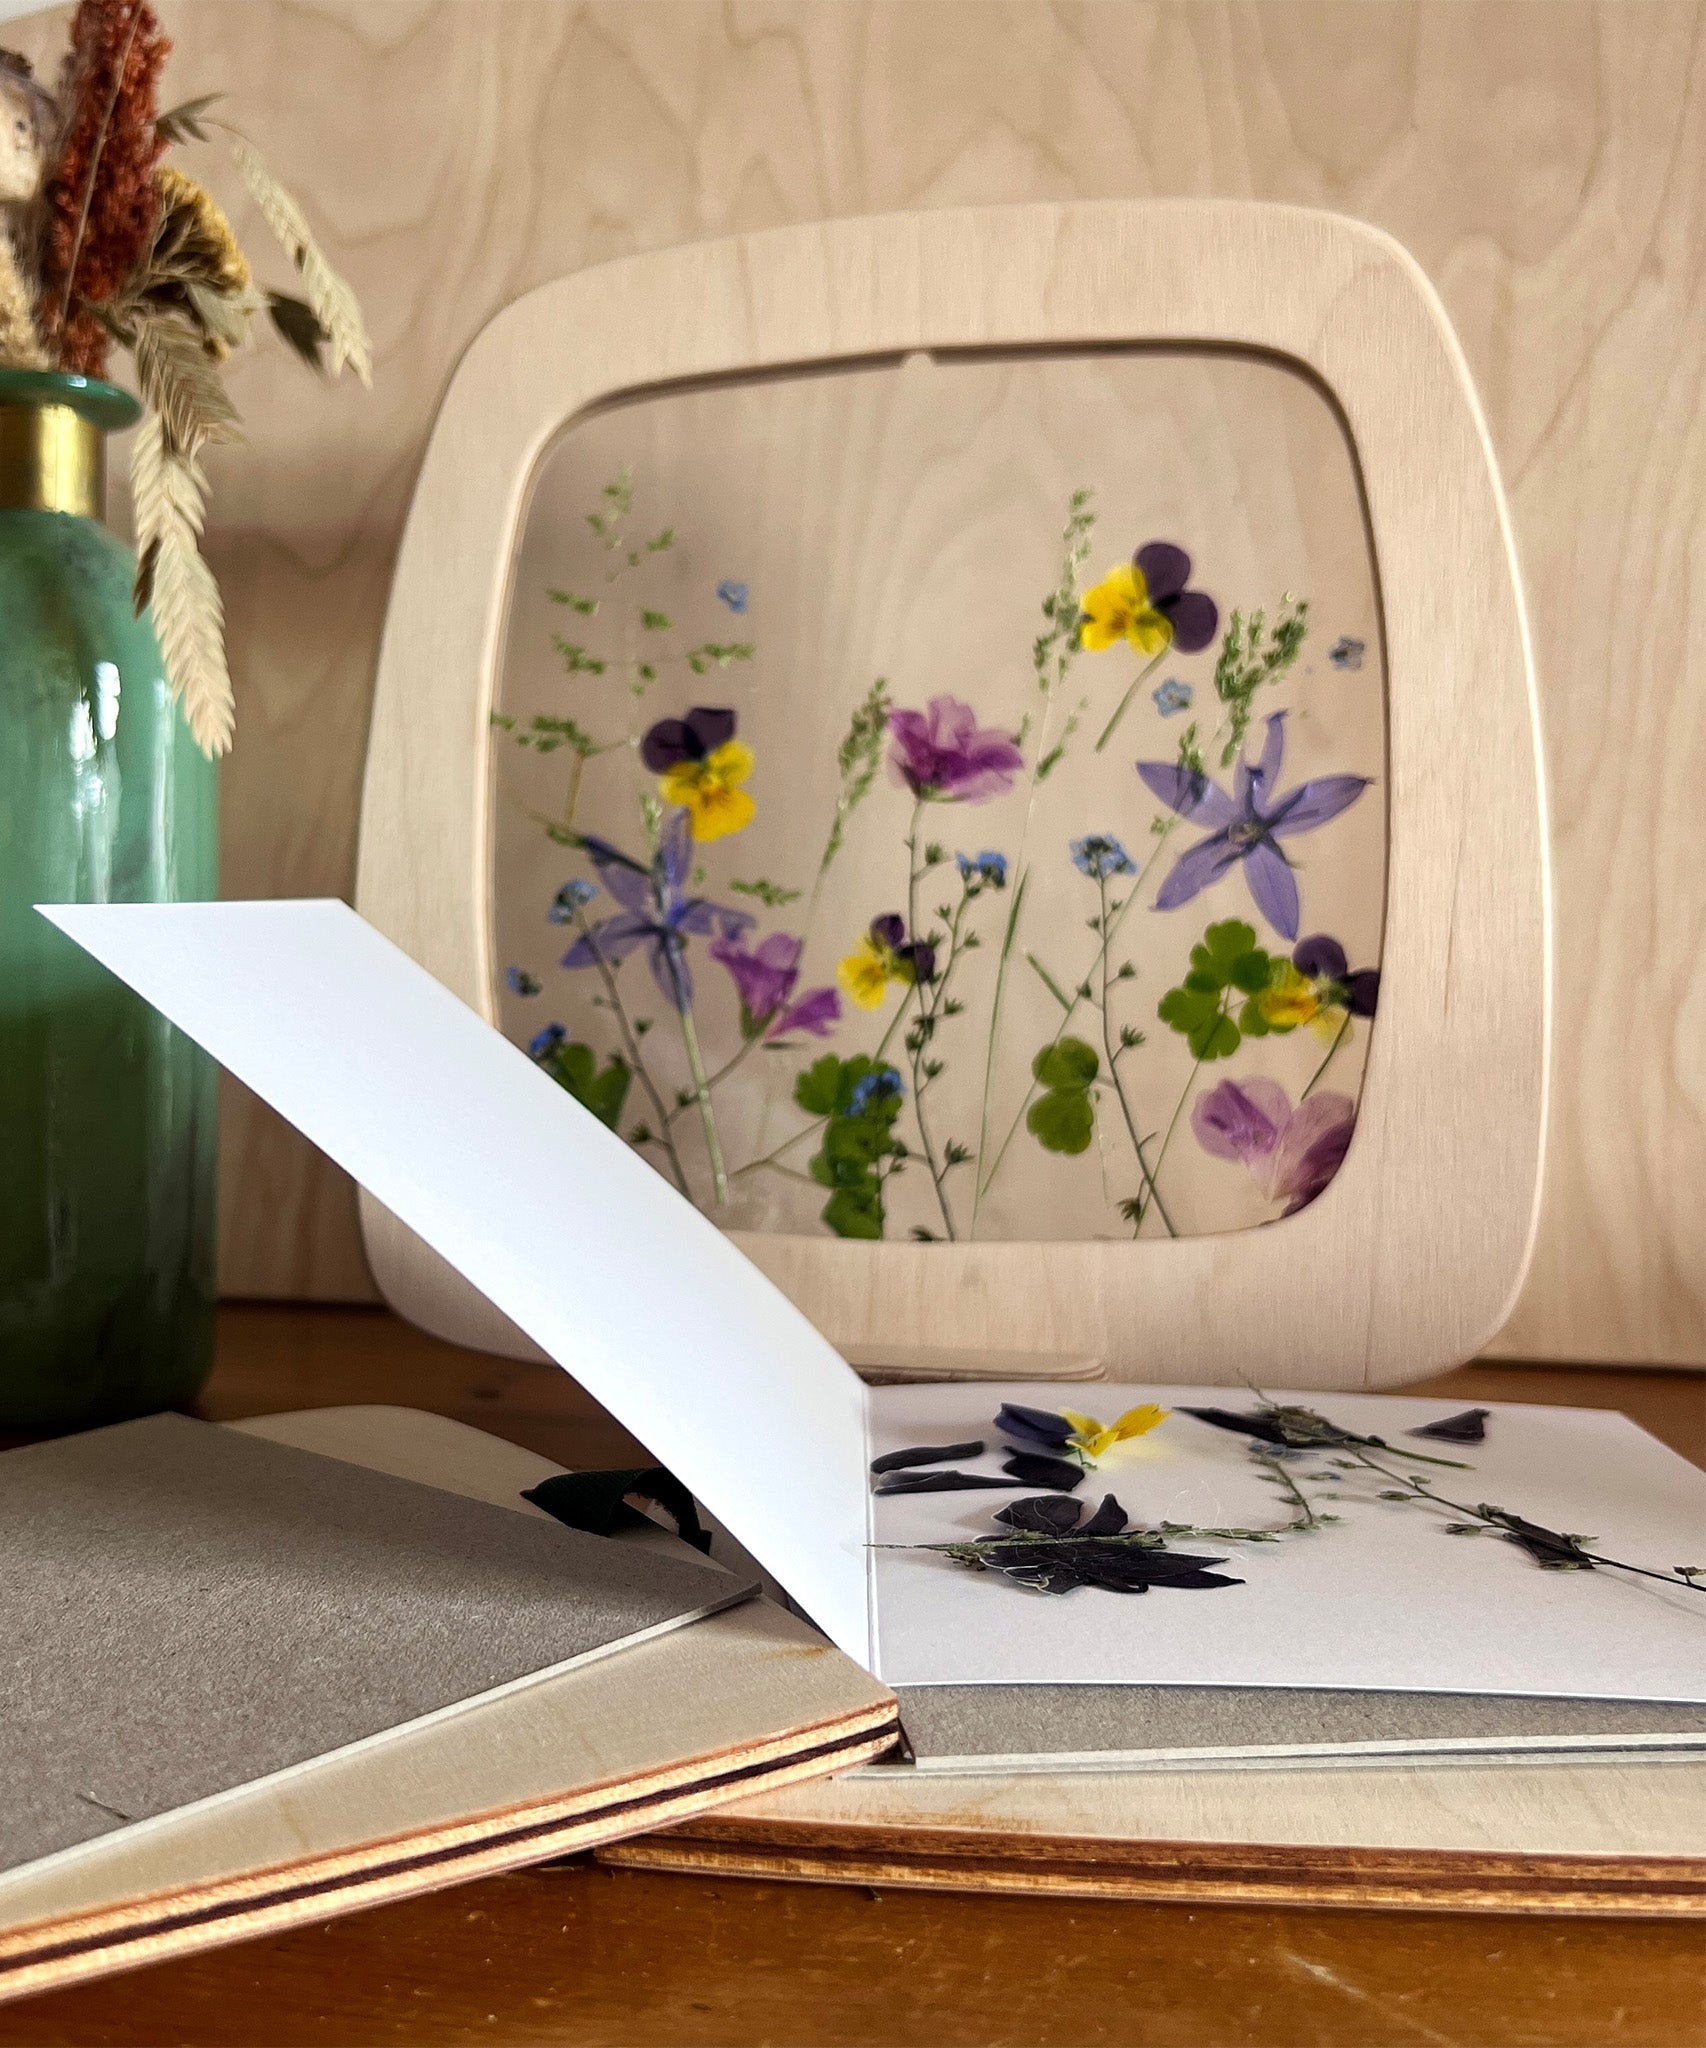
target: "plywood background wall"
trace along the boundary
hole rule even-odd
[[[393,555],[426,430],[459,350],[495,310],[542,279],[618,254],[759,226],[876,210],[1032,198],[1158,194],[1257,196],[1348,210],[1389,228],[1417,255],[1447,300],[1480,386],[1511,496],[1535,628],[1552,807],[1558,976],[1549,1164],[1537,1262],[1499,1349],[1512,1355],[1692,1362],[1706,1357],[1706,9],[1695,0],[1081,0],[610,0],[158,0],[180,49],[170,76],[177,96],[216,90],[306,202],[367,305],[377,344],[377,390],[312,392],[275,353],[238,372],[250,446],[216,455],[212,552],[230,612],[241,725],[224,793],[225,887],[234,896],[348,892],[373,662]],[[354,1298],[369,1292],[348,1185],[252,1102],[232,1098],[225,1128],[224,1285],[233,1294]],[[58,46],[62,12],[14,24],[11,40],[37,57]]]

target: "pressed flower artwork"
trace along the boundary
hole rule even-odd
[[[1363,1064],[1377,1019],[1384,864],[1384,735],[1372,564],[1329,536],[1315,589],[1309,548],[1220,531],[1254,489],[1233,466],[1221,512],[1202,489],[1188,513],[1140,440],[1126,451],[1092,435],[1049,500],[996,461],[966,510],[973,529],[917,563],[902,501],[865,507],[863,547],[838,555],[806,462],[758,465],[766,436],[829,434],[819,379],[660,399],[578,426],[546,478],[518,565],[502,710],[494,717],[501,1005],[506,1026],[542,1067],[724,1226],[887,1240],[1174,1237],[1282,1221],[1324,1195],[1353,1141]],[[1105,367],[849,372],[832,395],[851,433],[881,397],[929,440],[958,406],[1067,389]],[[1242,365],[1233,381],[1252,415],[1319,403],[1269,366]],[[1353,475],[1334,420],[1321,407],[1319,471],[1345,470],[1344,532],[1361,534]]]

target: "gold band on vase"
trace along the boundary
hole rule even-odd
[[[97,425],[66,405],[0,406],[0,510],[48,510],[99,519],[105,514],[105,435]]]

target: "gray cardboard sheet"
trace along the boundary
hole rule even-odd
[[[0,1455],[0,1870],[231,1789],[734,1604],[756,1590],[743,1578],[336,1460],[177,1416],[159,1416]]]
[[[1334,1756],[1363,1757],[1373,1748],[1397,1755],[1668,1747],[1706,1749],[1706,1708],[1687,1704],[1334,1689],[1020,1684],[899,1687],[902,1724],[921,1768],[1045,1769],[1139,1761],[1193,1763],[1226,1759],[1322,1761]]]

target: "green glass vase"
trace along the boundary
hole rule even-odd
[[[154,902],[210,898],[216,891],[217,778],[174,704],[150,622],[132,616],[133,556],[103,525],[105,435],[135,424],[140,410],[124,392],[86,378],[42,372],[0,372],[0,1432],[44,1432],[108,1421],[184,1403],[200,1390],[213,1360],[216,1080],[211,1060],[34,911],[39,902]]]

